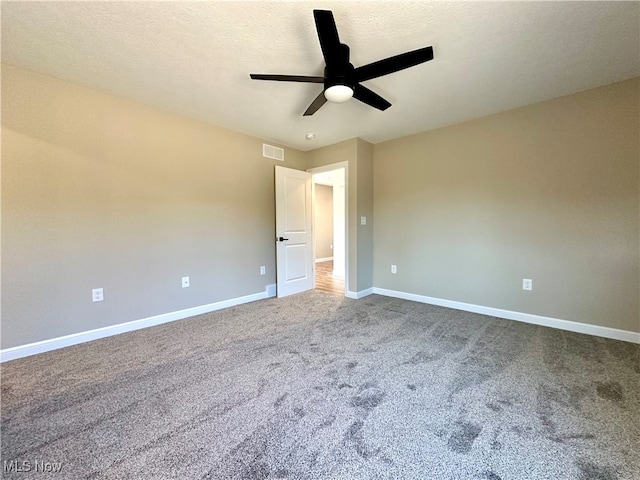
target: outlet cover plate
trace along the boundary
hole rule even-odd
[[[103,288],[95,288],[97,289],[92,289],[92,301],[95,302],[102,302],[104,299],[104,293]]]

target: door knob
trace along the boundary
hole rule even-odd
[[[283,238],[281,235],[278,239],[278,241],[283,242],[281,241],[286,241],[290,240],[287,238]]]

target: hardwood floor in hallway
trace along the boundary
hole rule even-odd
[[[332,276],[333,264],[333,260],[316,263],[316,289],[342,295],[344,295],[345,291],[344,281],[341,279],[337,279]]]

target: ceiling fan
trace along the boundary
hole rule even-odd
[[[359,83],[368,80],[399,71],[433,59],[433,50],[431,46],[411,51],[362,66],[355,68],[349,61],[349,46],[340,42],[334,18],[332,12],[327,10],[313,10],[314,17],[321,48],[325,61],[324,76],[283,75],[275,74],[250,74],[251,79],[293,82],[320,83],[324,84],[323,90],[309,106],[303,115],[307,116],[312,115],[327,101],[338,103],[345,102],[352,97],[366,104],[383,111],[392,104],[371,90]]]

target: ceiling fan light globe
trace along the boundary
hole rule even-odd
[[[333,103],[342,103],[348,101],[353,95],[353,89],[345,85],[333,85],[325,90],[324,94],[327,100]]]

